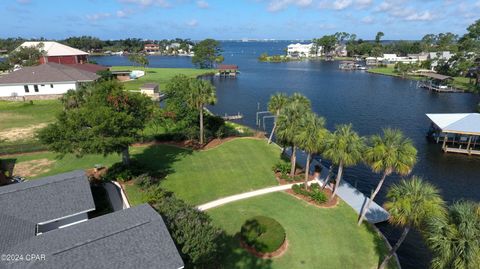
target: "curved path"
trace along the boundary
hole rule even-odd
[[[229,203],[240,200],[249,198],[274,192],[277,192],[286,190],[291,189],[292,185],[301,183],[293,183],[291,184],[282,185],[271,187],[265,188],[249,192],[243,193],[222,198],[213,201],[197,206],[200,211],[204,211],[213,208]],[[307,183],[309,184],[317,182],[316,180],[312,180]]]

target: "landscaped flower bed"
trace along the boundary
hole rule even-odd
[[[323,189],[316,183],[312,183],[307,190],[304,184],[294,184],[290,190],[287,190],[287,192],[301,199],[318,206],[323,207],[331,207],[337,205],[338,202],[337,197],[331,199],[332,192],[327,188]]]
[[[268,258],[280,255],[286,250],[286,234],[284,229],[280,223],[271,218],[263,216],[256,216],[246,221],[242,226],[240,234],[241,244],[251,253],[259,257],[268,257]]]
[[[281,184],[288,184],[296,182],[301,182],[304,180],[305,176],[304,171],[300,169],[296,168],[296,173],[292,178],[289,173],[290,173],[291,166],[289,162],[280,162],[276,164],[275,164],[272,169],[275,174],[277,181]]]

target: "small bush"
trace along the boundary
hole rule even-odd
[[[286,234],[284,228],[275,220],[271,218],[263,216],[257,216],[247,220],[242,226],[240,234],[241,239],[248,245],[252,247],[256,250],[262,253],[268,253],[273,252],[277,250],[281,247],[285,240]]]
[[[157,183],[159,181],[158,178],[152,176],[148,174],[141,174],[135,178],[134,183],[138,186],[142,187],[143,188],[148,188],[153,185]]]
[[[287,175],[289,173],[290,169],[290,164],[285,162],[278,162],[278,163],[274,165],[272,169],[275,173],[279,172],[283,174],[281,175]]]
[[[316,183],[314,183],[310,185],[310,190],[306,190],[304,184],[296,184],[292,185],[292,190],[295,194],[299,194],[304,196],[309,197],[316,202],[321,204],[327,202],[328,199],[325,193],[321,190],[320,186]]]
[[[310,192],[310,197],[316,202],[321,204],[327,202],[327,197],[324,192],[323,192],[320,190],[312,190],[314,191]]]
[[[108,168],[107,172],[103,177],[104,180],[111,181],[121,181],[123,182],[128,181],[143,173],[143,166],[139,163],[135,161],[132,160],[129,166],[127,166],[120,162],[118,163],[113,164],[110,168]]]

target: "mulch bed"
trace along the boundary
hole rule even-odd
[[[268,253],[265,253],[259,252],[254,248],[248,245],[242,240],[240,238],[240,243],[241,247],[248,251],[251,254],[259,258],[266,259],[274,258],[282,256],[286,251],[288,247],[288,241],[286,238],[285,240],[281,246],[276,251]]]
[[[330,189],[326,188],[322,191],[326,194],[327,198],[327,202],[323,203],[319,203],[307,196],[301,195],[302,194],[297,194],[291,189],[286,190],[285,192],[293,196],[298,199],[300,199],[310,204],[320,208],[332,208],[337,206],[339,202],[338,196],[331,200],[332,192]]]
[[[304,183],[304,177],[305,175],[303,170],[298,169],[295,175],[296,176],[300,176],[300,179],[298,180],[287,180],[283,178],[282,177],[282,173],[278,172],[275,173],[275,177],[277,181],[280,185],[283,185],[295,183]],[[310,174],[309,179],[310,180],[315,179]]]

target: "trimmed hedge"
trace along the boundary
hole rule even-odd
[[[241,229],[240,235],[242,240],[248,245],[252,247],[257,251],[263,253],[270,253],[275,251],[279,249],[285,241],[286,235],[284,228],[275,220],[271,218],[263,216],[257,216],[247,220],[244,224]]]

